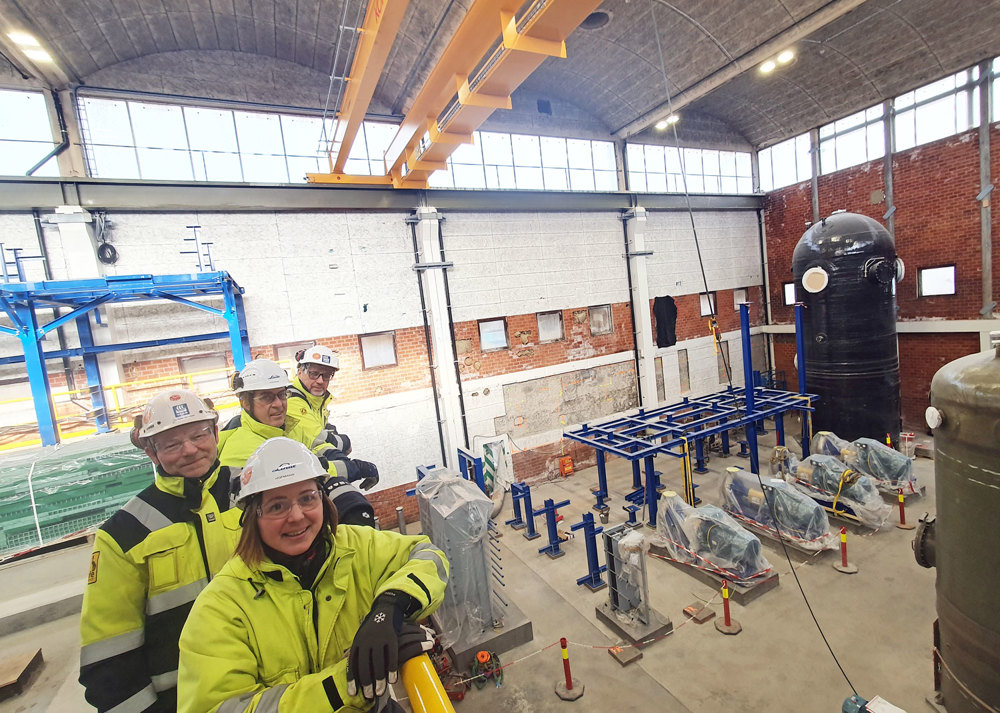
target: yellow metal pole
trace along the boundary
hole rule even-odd
[[[429,658],[426,654],[422,654],[405,662],[401,668],[401,676],[413,713],[454,713],[454,709]]]

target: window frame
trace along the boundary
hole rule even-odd
[[[480,352],[485,353],[496,352],[510,349],[510,340],[507,321],[506,317],[501,317],[497,318],[492,318],[477,320],[477,324],[479,340]],[[484,324],[494,323],[499,322],[503,325],[504,346],[500,347],[492,347],[486,348],[483,344],[483,333],[482,329]]]
[[[539,344],[553,343],[565,340],[565,321],[562,310],[550,310],[536,313],[536,328],[538,336],[538,340]],[[541,333],[541,324],[538,318],[544,315],[558,315],[559,321],[559,328],[560,336],[553,339],[543,339]]]
[[[717,295],[716,291],[712,291],[708,292],[699,292],[699,308],[700,316],[705,317],[718,316],[718,308]],[[706,296],[710,312],[705,312],[702,303],[702,298]]]
[[[399,359],[395,329],[377,332],[361,334],[358,335],[358,342],[359,350],[363,371],[382,369],[396,367],[399,363]],[[390,335],[392,342],[393,355],[394,361],[391,363],[387,363],[369,366],[366,361],[365,355],[364,338],[383,336]]]
[[[740,304],[745,303],[749,304],[750,300],[749,287],[742,288],[735,288],[733,291],[734,311],[739,311]],[[744,300],[739,300],[737,295],[742,291],[744,294]]]
[[[690,366],[687,348],[680,348],[677,350],[678,362],[678,372],[679,394],[683,395],[691,392]],[[682,366],[682,359],[683,361],[683,369]]]
[[[588,307],[588,323],[589,331],[591,336],[605,336],[614,333],[614,324],[613,309],[610,303],[607,304],[597,305]],[[608,317],[608,330],[595,332],[593,324],[593,315],[595,310],[606,309],[607,309]]]
[[[917,268],[917,298],[952,297],[958,295],[957,266],[956,262],[947,264],[931,266]],[[948,292],[925,294],[923,290],[922,277],[925,271],[946,269],[951,268],[952,291]]]
[[[795,282],[793,281],[782,283],[782,294],[784,306],[794,306],[796,303],[796,298]],[[792,301],[788,302],[788,288],[792,287]]]

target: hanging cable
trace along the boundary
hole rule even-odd
[[[798,577],[787,550],[784,533],[782,533],[774,510],[773,499],[767,497],[760,474],[756,473],[778,535],[778,539],[805,604],[823,641],[834,661],[854,695],[858,695],[857,691],[840,662],[821,627]],[[713,321],[717,315],[716,305],[709,290],[687,183],[686,165],[680,145],[675,122],[671,126],[675,145],[680,161],[683,192],[694,239],[698,261],[705,292],[708,297]],[[658,54],[669,116],[673,115],[672,101],[665,66],[665,62],[656,20],[654,0],[650,0],[650,13]],[[720,333],[713,329],[713,337],[724,364],[729,387],[732,388],[732,378],[730,366],[725,353],[721,348]],[[756,423],[749,423],[746,428],[756,428]],[[745,384],[746,389],[754,388],[752,384]],[[736,412],[739,416],[739,406]]]

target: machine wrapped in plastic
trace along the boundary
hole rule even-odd
[[[816,552],[837,547],[837,539],[830,531],[829,522],[825,511],[818,503],[781,479],[771,478],[760,480],[752,473],[741,469],[733,468],[728,470],[722,486],[723,508],[734,518],[751,531],[777,539],[779,535],[800,549]]]
[[[772,471],[781,474],[786,481],[836,515],[846,515],[873,529],[878,529],[885,523],[892,511],[891,506],[884,502],[877,489],[874,479],[850,468],[832,455],[814,454],[799,462],[786,448],[778,446],[775,450],[775,455],[772,459]]]
[[[913,462],[909,457],[876,440],[869,438],[859,438],[852,442],[847,441],[828,431],[819,431],[814,435],[810,446],[813,453],[830,455],[834,456],[853,469],[875,479],[877,488],[881,491],[896,494],[900,489],[906,494],[917,493],[919,487],[914,473]]]
[[[453,471],[442,469],[433,472],[419,481],[416,487],[422,529],[435,545],[444,552],[450,563],[450,575],[443,602],[435,614],[440,626],[439,633],[442,645],[448,648],[460,640],[473,641],[480,633],[493,629],[495,618],[492,587],[487,550],[489,521],[493,503],[475,484],[462,478]]]
[[[665,491],[660,497],[657,527],[659,538],[656,543],[666,548],[674,560],[710,571],[738,583],[746,583],[770,571],[771,565],[762,554],[760,540],[718,507],[706,504],[696,509],[686,503],[675,492]]]

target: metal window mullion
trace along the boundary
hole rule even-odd
[[[230,110],[230,112],[232,119],[236,144],[236,153],[240,168],[240,172],[241,182],[246,182],[246,176],[242,159],[242,154],[239,137],[239,132],[237,123],[235,119],[235,111]]]
[[[143,174],[141,163],[138,154],[138,142],[135,135],[134,124],[131,112],[131,103],[128,99],[124,101],[129,122],[130,133],[132,138],[132,147],[135,155],[137,170],[139,174],[139,179],[142,180]]]
[[[290,168],[288,164],[288,151],[285,143],[283,122],[280,114],[276,115],[278,119],[279,131],[281,138],[281,147],[286,173],[286,183],[291,183],[290,178]]]
[[[186,118],[186,107],[182,105],[179,107],[181,111],[180,111],[184,128],[185,140],[189,157],[189,162],[192,172],[192,180],[197,180],[195,177],[194,158],[192,152],[189,133]],[[208,180],[206,169],[205,180]]]

